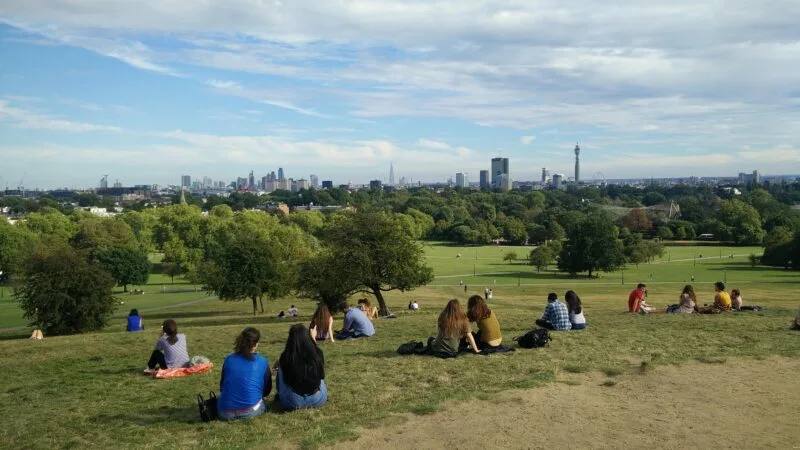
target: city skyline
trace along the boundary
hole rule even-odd
[[[374,179],[386,180],[392,163],[396,184],[401,176],[423,182],[444,181],[458,172],[469,173],[474,183],[491,158],[499,156],[513,160],[512,180],[538,180],[543,166],[553,173],[574,174],[574,142],[580,142],[580,178],[589,181],[596,172],[608,178],[727,177],[758,168],[763,174],[800,174],[800,71],[796,71],[800,54],[799,3],[789,0],[736,3],[734,15],[725,3],[609,1],[601,5],[581,0],[530,2],[476,0],[411,3],[394,1],[321,4],[308,0],[261,2],[253,0],[191,4],[155,2],[35,0],[0,6],[0,47],[5,65],[0,73],[0,183],[15,188],[19,182],[43,188],[96,186],[106,173],[108,184],[175,184],[175,174],[187,173],[232,181],[264,166],[279,166],[294,173],[365,184]]]

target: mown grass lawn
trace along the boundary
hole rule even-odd
[[[463,277],[469,292],[457,285],[461,278],[437,278],[433,285],[410,293],[393,293],[387,298],[398,319],[376,321],[377,336],[368,339],[324,345],[330,402],[321,409],[266,416],[238,423],[200,423],[193,397],[199,392],[218,391],[219,366],[209,373],[181,379],[156,381],[140,375],[157,336],[158,322],[174,317],[188,338],[190,354],[206,355],[219,365],[229,352],[236,334],[249,324],[260,328],[264,337],[259,350],[273,362],[280,356],[290,322],[276,318],[277,311],[297,303],[306,324],[315,306],[309,301],[290,299],[269,303],[267,314],[251,317],[248,303],[228,303],[212,300],[143,314],[147,331],[135,334],[124,333],[121,316],[104,332],[70,337],[48,337],[39,343],[24,339],[0,340],[0,363],[4,368],[4,382],[0,390],[0,413],[4,418],[0,443],[5,448],[78,447],[211,447],[240,448],[295,445],[313,447],[354,436],[355,427],[379,423],[395,412],[429,413],[449,400],[474,397],[485,398],[505,389],[533,387],[556,380],[561,373],[602,372],[610,378],[629,371],[644,372],[653,365],[679,363],[690,360],[717,362],[736,356],[763,358],[771,355],[800,356],[800,334],[786,329],[797,308],[800,280],[797,273],[765,268],[750,268],[745,257],[711,259],[644,265],[626,270],[624,286],[618,273],[592,279],[536,274],[530,266],[510,265],[519,276]],[[543,311],[547,292],[574,288],[584,300],[589,329],[556,334],[549,348],[488,356],[465,356],[452,360],[396,355],[396,346],[413,339],[422,341],[436,332],[436,317],[447,300],[480,292],[495,279],[492,306],[497,313],[506,341],[530,328]],[[648,302],[662,307],[676,302],[687,269],[695,273],[695,285],[701,302],[712,300],[712,283],[727,271],[728,285],[742,289],[746,303],[766,305],[766,311],[707,315],[666,315],[636,316],[625,313],[627,294],[634,284],[642,280],[650,285]],[[452,247],[432,247],[430,260],[437,273],[460,274],[466,252]],[[480,270],[509,267],[498,248],[480,248],[478,252],[497,252],[497,257],[487,256]],[[423,310],[413,314],[404,309],[410,299],[417,299]],[[739,249],[733,254],[750,254]],[[714,254],[707,246],[701,251]]]

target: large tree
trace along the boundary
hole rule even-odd
[[[146,253],[142,250],[125,247],[111,247],[111,248],[100,250],[94,253],[93,257],[112,277],[115,281],[117,285],[122,285],[126,293],[127,291],[127,285],[132,284],[137,285],[146,284],[148,280],[151,266]]]
[[[40,248],[25,262],[24,281],[14,289],[14,294],[31,325],[41,327],[46,334],[69,334],[97,330],[103,328],[114,310],[116,302],[112,294],[114,281],[110,275],[98,265],[92,265],[84,257],[68,246],[62,244],[52,248]]]
[[[332,220],[325,229],[323,241],[324,248],[323,257],[316,263],[331,265],[326,268],[320,268],[321,273],[329,273],[340,278],[330,283],[339,283],[343,280],[356,285],[355,290],[374,295],[378,302],[381,315],[390,313],[382,293],[394,290],[407,291],[426,284],[433,280],[433,270],[425,264],[422,247],[388,214],[381,212],[359,210],[358,212],[345,213],[337,220]]]
[[[249,298],[252,302],[254,316],[260,303],[262,313],[264,312],[263,301],[264,297],[271,299],[279,298],[289,294],[296,288],[300,265],[308,256],[310,247],[309,236],[296,226],[281,225],[275,217],[262,213],[245,213],[236,216],[236,221],[224,229],[217,230],[218,244],[206,249],[206,258],[199,266],[197,276],[209,291],[213,292],[223,301],[240,301]]]
[[[623,243],[618,238],[618,231],[610,217],[602,211],[593,211],[569,229],[566,241],[563,246],[558,263],[559,270],[572,274],[587,271],[589,277],[595,270],[613,271],[618,269],[624,264],[625,256],[623,252]]]
[[[752,206],[737,199],[721,201],[718,219],[721,225],[720,230],[723,234],[722,238],[740,244],[761,244],[765,234],[762,228],[761,221],[761,217],[756,209]]]

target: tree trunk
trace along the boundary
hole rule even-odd
[[[592,276],[592,270],[594,270],[590,268],[588,271],[588,278],[591,278]]]
[[[390,314],[390,313],[386,304],[379,286],[372,286],[371,289],[377,300],[379,305],[379,313],[382,317]]]
[[[255,296],[252,297],[253,309],[253,316],[256,316],[257,310],[257,297]]]
[[[264,297],[259,297],[259,300],[261,308],[261,312],[262,314],[264,313],[263,298]]]
[[[127,288],[127,284],[125,284],[124,286],[123,284],[124,292],[128,292]]]

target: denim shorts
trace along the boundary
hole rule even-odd
[[[302,395],[294,392],[290,386],[284,382],[282,372],[278,369],[276,380],[279,401],[284,408],[288,410],[319,407],[325,404],[327,400],[327,388],[324,380],[320,380],[320,386],[318,391],[309,395]]]
[[[219,420],[233,420],[257,417],[265,412],[265,403],[263,400],[259,402],[259,407],[255,409],[249,407],[247,410],[243,410],[227,412],[223,410],[218,410],[218,413],[217,413]]]

